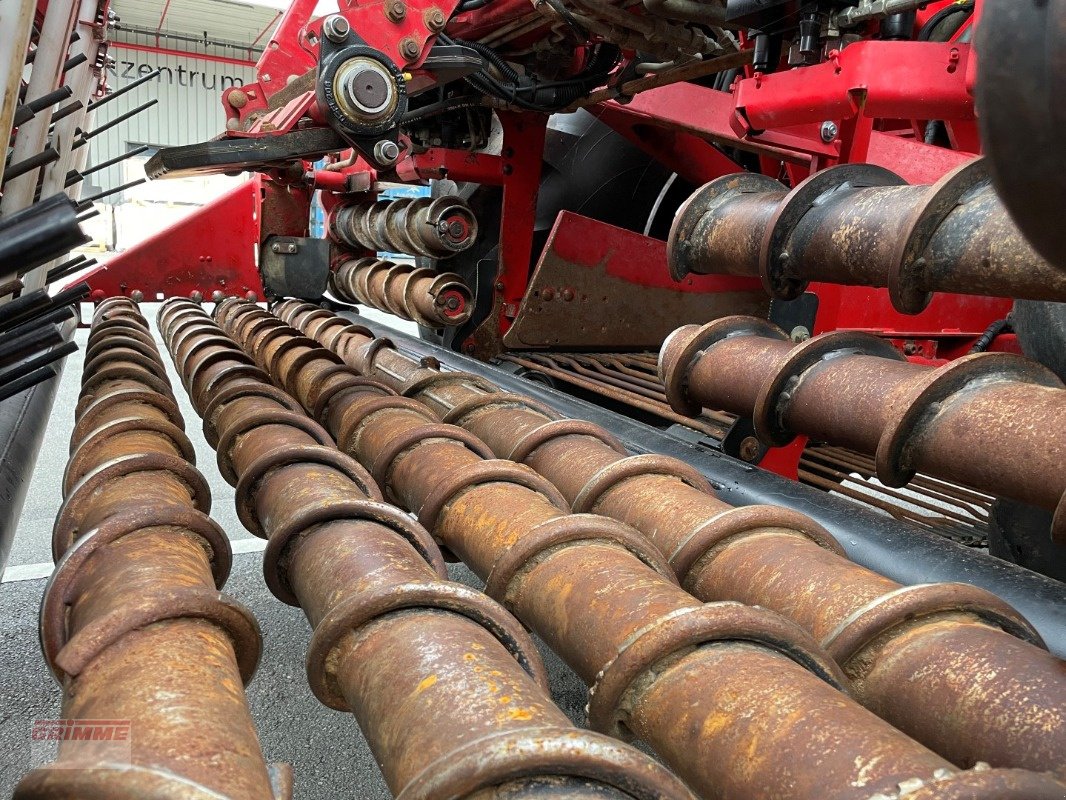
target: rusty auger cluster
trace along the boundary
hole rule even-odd
[[[591,687],[588,711],[591,726],[615,736],[642,738],[703,797],[847,798],[950,797],[1058,796],[1065,787],[1051,776],[1017,770],[956,771],[948,762],[898,732],[833,688],[844,683],[837,669],[802,630],[772,612],[735,603],[704,603],[682,590],[662,553],[630,526],[591,513],[567,514],[568,501],[538,474],[512,461],[491,459],[484,442],[451,423],[489,405],[499,409],[537,409],[538,414],[555,416],[528,399],[498,393],[475,376],[420,368],[383,340],[325,311],[297,302],[281,304],[280,313],[337,353],[324,349],[254,305],[233,301],[220,306],[217,319],[251,353],[262,353],[276,382],[292,391],[334,434],[341,448],[354,456],[380,480],[388,496],[415,513],[436,538],[486,582],[486,589],[555,649]],[[682,467],[659,464],[660,489],[671,482],[701,484],[700,477]],[[603,436],[586,423],[553,421],[550,429],[599,443]],[[489,442],[497,427],[530,431],[520,420],[497,418],[484,432]],[[646,458],[627,462],[623,472],[631,478],[659,462]],[[458,405],[443,399],[463,384],[478,393]],[[586,458],[574,451],[568,462],[571,469],[584,470]],[[427,402],[449,410],[443,420]]]
[[[684,588],[703,601],[732,600],[777,611],[809,630],[843,668],[860,703],[959,766],[978,763],[1062,773],[1066,762],[1066,667],[1042,648],[1038,635],[1018,613],[991,593],[963,583],[904,587],[849,561],[830,534],[805,516],[772,505],[733,508],[717,498],[702,477],[679,461],[654,455],[628,456],[623,445],[597,425],[563,418],[529,397],[505,393],[479,377],[460,372],[442,372],[399,353],[390,343],[315,306],[290,301],[277,308],[283,319],[324,345],[366,377],[381,381],[410,400],[420,400],[444,419],[478,436],[496,454],[528,465],[560,490],[574,512],[601,514],[637,528],[664,555]],[[520,616],[555,645],[575,651],[573,659],[591,677],[606,662],[588,661],[586,629],[577,644],[565,640],[579,620],[590,631],[608,631],[588,598],[602,596],[588,585],[574,589],[587,566],[560,570],[545,591],[553,600],[539,609],[528,592],[511,586],[507,598]],[[529,496],[516,503],[498,493],[475,505],[471,491],[451,503],[447,526],[438,521],[435,533],[465,539],[462,531],[451,529],[450,518],[460,513],[471,527],[507,531],[535,520]],[[484,538],[467,533],[471,545],[447,543],[485,577],[495,569]],[[424,483],[433,475],[448,475],[448,492],[466,484],[455,463],[443,460],[419,473]],[[425,520],[432,523],[447,492],[440,491],[428,500],[413,496],[405,501],[412,507],[428,504]],[[593,698],[594,721],[616,713],[599,690]],[[629,714],[649,710],[630,696],[624,705]],[[633,599],[633,577],[617,592]],[[664,580],[645,567],[641,582]],[[399,464],[391,478],[402,487]],[[721,672],[710,681],[723,687]],[[615,679],[610,669],[599,682]]]
[[[64,689],[63,715],[68,727],[88,726],[89,741],[73,733],[60,745],[57,768],[40,768],[21,780],[15,798],[167,798],[251,800],[292,796],[288,768],[267,769],[241,686],[255,671],[261,648],[258,624],[247,610],[218,591],[229,574],[231,553],[225,533],[207,515],[211,502],[205,480],[192,464],[193,454],[161,360],[145,320],[131,301],[119,297],[99,305],[89,338],[69,462],[63,479],[64,503],[54,527],[53,552],[59,563],[43,597],[39,634],[47,664]],[[113,727],[99,731],[99,720]]]
[[[885,168],[867,164],[846,164],[818,172],[789,191],[782,183],[760,174],[728,175],[711,182],[692,196],[678,212],[669,239],[670,270],[676,281],[691,273],[720,273],[760,277],[768,293],[781,299],[794,299],[813,281],[889,288],[894,307],[902,313],[917,314],[928,306],[934,291],[1041,300],[1066,301],[1066,270],[1059,269],[1037,254],[1013,221],[991,183],[984,160],[975,160],[955,170],[933,186],[913,186]]]
[[[756,433],[767,445],[783,446],[799,433],[874,456],[879,480],[892,487],[903,486],[919,472],[1054,511],[1054,538],[1066,541],[1066,392],[1059,378],[1040,364],[1015,355],[994,353],[971,355],[937,368],[912,363],[886,341],[870,334],[843,331],[827,333],[795,346],[777,326],[757,318],[731,317],[705,325],[680,328],[663,345],[659,368],[673,409],[690,416],[707,407],[754,417]]]
[[[463,279],[455,273],[440,273],[428,268],[368,257],[344,262],[330,274],[330,289],[337,298],[352,303],[359,303],[430,328],[461,325],[469,319],[473,310],[473,294]]]
[[[164,304],[159,323],[226,478],[236,486],[239,517],[251,532],[268,539],[263,571],[275,597],[302,608],[315,629],[307,659],[311,689],[326,706],[354,713],[394,793],[404,800],[449,800],[490,796],[561,798],[634,798],[638,800],[692,800],[688,790],[656,762],[625,745],[575,727],[550,700],[538,651],[521,625],[487,596],[448,580],[441,554],[429,534],[406,514],[383,502],[372,476],[353,459],[334,448],[328,433],[304,414],[290,396],[269,383],[264,372],[195,304],[179,300]],[[371,390],[377,398],[388,391],[353,376],[333,358],[328,364],[336,378],[314,396],[324,407],[337,407],[350,393]],[[262,365],[271,369],[300,355],[290,342],[274,338],[257,351]]]
[[[366,249],[434,258],[446,258],[469,248],[476,240],[478,227],[476,217],[465,201],[458,197],[448,196],[436,198],[408,198],[344,205],[330,213],[329,232],[334,239],[354,249]]]

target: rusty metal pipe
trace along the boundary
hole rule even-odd
[[[668,241],[671,276],[678,280],[691,273],[719,273],[760,277],[767,292],[780,299],[796,299],[812,281],[888,288],[893,305],[900,313],[917,314],[927,307],[935,291],[1039,300],[1066,301],[1066,273],[1048,263],[1035,251],[1013,221],[994,188],[982,158],[955,169],[933,186],[911,186],[889,170],[871,165],[842,165],[817,173],[789,192],[783,185],[764,176],[743,174],[718,178],[694,194],[678,212]]]
[[[330,289],[338,299],[351,303],[359,303],[430,328],[460,326],[469,319],[473,310],[473,293],[460,276],[453,273],[440,273],[428,268],[369,257],[344,262],[330,274]]]
[[[1040,647],[1039,636],[1020,615],[992,594],[963,583],[905,588],[849,561],[830,534],[804,515],[768,505],[735,509],[716,498],[704,481],[678,460],[654,456],[629,457],[621,443],[597,425],[559,418],[551,409],[522,395],[502,393],[488,381],[468,374],[441,372],[421,365],[348,321],[309,304],[292,301],[279,305],[278,314],[364,374],[430,406],[438,414],[480,437],[495,453],[524,463],[552,481],[576,511],[600,513],[633,526],[665,553],[684,587],[703,600],[734,600],[770,608],[798,622],[830,649],[853,682],[858,700],[961,767],[984,761],[999,766],[1061,771],[1066,760],[1066,717],[1063,664]],[[958,629],[972,642],[956,674],[966,676],[943,687],[935,703],[927,703],[919,688],[924,675],[946,656],[938,650],[943,634]],[[911,677],[894,681],[867,681],[867,676],[888,661],[895,640],[905,635],[920,642],[897,667]],[[731,385],[743,383],[744,371],[731,370]],[[1028,684],[1014,679],[1015,669],[1030,675]],[[1011,668],[991,669],[989,665],[1009,663]]]
[[[251,679],[262,649],[257,623],[248,610],[219,592],[228,574],[231,557],[227,536],[208,515],[211,506],[206,482],[193,465],[194,455],[160,358],[143,317],[131,301],[119,297],[99,304],[90,334],[70,458],[63,482],[64,502],[53,530],[53,549],[58,565],[44,593],[39,634],[47,664],[64,689],[63,716],[69,720],[128,721],[129,726],[98,735],[128,735],[128,740],[81,741],[76,734],[61,741],[56,768],[35,769],[15,789],[15,798],[90,797],[216,797],[256,799],[291,796],[291,776],[285,767],[267,770],[241,684]]]
[[[382,339],[366,341],[349,352],[350,360],[381,381],[406,387],[409,398],[389,397],[383,384],[345,372],[331,352],[318,347],[255,306],[235,302],[222,305],[216,314],[225,327],[334,432],[341,446],[382,479],[388,493],[428,522],[436,537],[487,581],[488,589],[545,639],[591,686],[590,721],[615,735],[640,735],[705,796],[869,796],[872,784],[895,781],[932,754],[897,733],[766,647],[765,626],[784,621],[732,603],[702,605],[674,585],[658,551],[648,549],[634,530],[592,515],[567,516],[550,489],[513,463],[484,461],[483,444],[455,426],[441,423],[433,410],[411,398],[418,386],[437,401],[458,383],[441,384],[440,373],[415,367],[406,378],[398,370],[406,359]],[[366,339],[365,331],[315,307],[289,302],[280,311],[306,326],[307,332],[346,350],[341,340]],[[736,624],[746,626],[748,645],[726,646],[709,632]],[[831,736],[834,756],[811,772],[812,743],[824,741]],[[524,402],[519,396],[495,396],[499,405],[514,408]],[[447,376],[486,392],[485,383],[455,374]],[[806,719],[812,728],[797,736],[792,719]],[[698,651],[675,650],[680,641],[705,644]],[[677,666],[642,677],[641,671],[655,664]],[[653,687],[662,702],[645,702]],[[689,721],[678,724],[680,709],[688,709]],[[671,690],[663,690],[660,677],[669,674]],[[759,677],[776,675],[771,689]],[[945,763],[933,770],[951,774]]]
[[[892,487],[903,486],[918,472],[1054,511],[1053,536],[1066,539],[1066,476],[1061,468],[1066,461],[1066,392],[1057,376],[1033,361],[1008,354],[976,354],[937,368],[911,363],[880,337],[852,332],[832,332],[794,347],[781,330],[762,320],[734,316],[708,325],[682,328],[669,338],[662,349],[661,368],[672,408],[688,415],[704,405],[754,417],[757,435],[767,444],[782,445],[801,433],[874,456],[879,480]]]
[[[513,797],[593,797],[683,800],[692,796],[673,776],[636,751],[598,735],[576,729],[549,698],[537,649],[518,622],[484,595],[449,581],[437,546],[422,527],[383,501],[374,480],[358,463],[335,449],[327,432],[299,411],[299,406],[267,379],[196,304],[173,300],[160,311],[160,327],[204,423],[207,438],[217,450],[222,474],[237,487],[238,514],[251,533],[268,538],[264,569],[270,590],[282,601],[301,607],[315,630],[308,657],[308,677],[315,695],[327,706],[354,713],[392,791],[404,800],[479,797],[491,787],[506,786]],[[287,356],[283,350],[269,350],[270,358]]]
[[[470,207],[459,197],[448,196],[436,198],[406,198],[365,203],[343,205],[330,214],[328,226],[330,236],[336,241],[353,249],[391,252],[438,259],[450,257],[469,248],[476,240],[478,228],[476,216]]]

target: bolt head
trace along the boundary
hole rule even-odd
[[[387,140],[382,140],[377,142],[374,148],[374,157],[378,162],[386,164],[392,164],[397,160],[400,154],[400,149],[397,143]]]
[[[568,287],[569,288],[564,288],[561,294],[562,299],[567,302],[573,301],[576,295],[573,289]]]
[[[821,128],[821,137],[824,142],[830,143],[836,139],[839,133],[839,127],[835,122],[827,120],[828,121],[823,122]]]
[[[746,437],[741,443],[739,449],[739,454],[741,459],[747,462],[754,462],[758,457],[760,450],[760,442],[754,437]]]
[[[345,42],[351,29],[350,24],[347,19],[338,14],[328,17],[323,24],[323,35],[332,42],[339,44]]]
[[[224,293],[220,290],[215,290],[212,294],[212,302],[217,303],[222,302],[225,298]]]
[[[798,343],[806,341],[811,338],[811,333],[805,326],[797,326],[790,332],[790,337],[793,342]]]
[[[386,5],[385,12],[388,19],[395,23],[401,22],[406,16],[407,11],[406,4],[401,0],[391,0]]]
[[[245,295],[245,299],[253,303],[258,301],[258,296],[256,292],[249,290]]]
[[[143,290],[135,289],[130,292],[130,299],[135,303],[139,303],[143,302],[144,298]]]
[[[555,293],[554,288],[548,287],[541,291],[541,298],[545,301],[551,301],[555,298]]]
[[[401,41],[400,48],[400,52],[404,59],[411,60],[416,59],[422,50],[415,39],[411,37],[406,37]]]
[[[203,293],[198,290],[194,290],[190,292],[189,299],[196,303],[201,303],[203,300]]]

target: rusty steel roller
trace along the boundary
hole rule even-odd
[[[359,303],[430,328],[450,327],[464,324],[473,312],[473,293],[460,276],[453,273],[439,273],[431,269],[369,257],[344,262],[330,274],[330,289],[337,298],[350,303]]]
[[[773,324],[756,318],[730,317],[702,327],[690,325],[675,332],[664,345],[659,365],[673,409],[691,416],[705,406],[754,417],[756,433],[765,444],[780,447],[800,433],[874,456],[879,480],[892,487],[903,486],[918,472],[1047,509],[1055,513],[1052,534],[1066,542],[1066,395],[1061,379],[1034,361],[1014,355],[995,353],[971,355],[937,368],[911,363],[886,340],[869,334],[842,331],[823,334],[796,346]]]
[[[49,669],[64,688],[63,722],[72,733],[61,743],[57,764],[30,772],[15,789],[14,798],[222,798],[254,800],[292,797],[289,768],[266,766],[242,687],[256,670],[261,647],[258,625],[247,609],[219,592],[228,575],[232,556],[226,535],[209,516],[210,498],[206,481],[193,465],[194,453],[148,325],[130,299],[114,298],[99,304],[89,337],[69,461],[63,479],[64,502],[54,527],[53,550],[58,564],[43,597],[39,637]],[[109,720],[116,729],[75,731]]]
[[[717,273],[760,277],[767,292],[778,299],[794,299],[803,293],[810,281],[888,288],[893,305],[900,313],[917,314],[927,307],[935,291],[1034,300],[1066,301],[1066,272],[1053,266],[1037,254],[1011,218],[991,182],[984,159],[977,159],[952,171],[933,186],[912,186],[887,169],[867,164],[841,165],[816,173],[789,192],[781,183],[757,174],[728,175],[711,182],[694,194],[678,211],[669,237],[668,260],[675,281],[690,273]]]
[[[476,241],[478,228],[476,216],[462,198],[449,196],[437,198],[406,198],[340,206],[329,217],[329,232],[335,240],[353,249],[392,252],[437,259],[447,258],[467,249]]]
[[[910,782],[902,776],[932,769],[944,782],[930,796],[946,796],[973,779],[979,797],[997,797],[999,778],[961,777],[942,760],[930,763],[931,753],[784,661],[763,662],[767,652],[735,652],[711,635],[715,625],[744,624],[746,641],[766,645],[766,626],[785,621],[734,603],[700,605],[670,582],[660,554],[631,527],[588,513],[566,515],[552,506],[550,490],[512,462],[486,461],[462,445],[464,431],[446,422],[470,412],[488,396],[499,409],[550,411],[518,395],[502,395],[476,377],[420,369],[388,343],[314,306],[289,301],[278,308],[310,336],[343,352],[354,373],[342,378],[330,353],[296,343],[304,339],[257,309],[233,302],[219,316],[253,353],[280,340],[292,342],[286,355],[277,358],[272,373],[335,431],[339,444],[384,478],[386,490],[428,522],[435,535],[487,581],[487,591],[502,598],[593,686],[589,708],[591,724],[616,735],[639,735],[699,791],[709,797],[871,797],[882,789],[890,797]],[[360,372],[405,391],[406,397],[387,396],[380,388],[343,389]],[[602,434],[586,423],[562,420],[552,428],[595,442]],[[442,426],[438,414],[464,382],[482,399],[451,407]],[[1062,792],[1061,783],[1033,773],[1016,773],[1037,792]],[[518,427],[520,436],[533,430],[519,416],[497,417],[485,433],[489,442],[496,427]],[[656,463],[644,457],[624,461],[623,479],[643,475]],[[701,477],[674,465],[673,480],[701,486]],[[698,654],[671,649],[682,641],[704,644]],[[585,470],[587,456],[571,448],[571,467]],[[656,661],[670,668],[641,673]],[[626,502],[646,502],[639,491]]]
[[[1066,672],[1061,661],[1042,649],[1038,635],[1019,614],[991,593],[963,583],[904,587],[852,562],[829,533],[802,514],[774,506],[730,507],[679,461],[654,455],[629,456],[621,443],[598,425],[561,418],[551,409],[523,395],[505,393],[485,380],[459,372],[435,372],[342,318],[311,305],[290,300],[277,308],[282,317],[364,374],[430,406],[445,419],[479,436],[497,455],[525,463],[560,489],[575,511],[599,513],[635,527],[665,554],[683,587],[702,600],[734,600],[779,611],[810,631],[843,667],[860,702],[960,767],[985,762],[998,766],[1063,772],[1066,761]],[[726,372],[733,386],[738,372]]]
[[[383,501],[374,479],[355,460],[335,449],[327,432],[305,415],[290,396],[267,381],[265,375],[197,305],[180,299],[163,305],[159,324],[217,453],[222,474],[236,486],[238,514],[250,532],[268,539],[264,567],[267,583],[278,600],[301,607],[315,629],[307,659],[310,686],[325,706],[354,713],[393,793],[403,800],[451,800],[488,797],[662,800],[693,800],[690,792],[664,768],[628,746],[576,728],[550,700],[538,651],[520,623],[485,595],[448,580],[441,554],[424,527]],[[291,344],[277,340],[256,353],[264,367],[300,356]],[[341,392],[371,383],[347,378]]]

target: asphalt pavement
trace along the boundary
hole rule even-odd
[[[191,440],[196,446],[197,465],[211,484],[214,517],[228,533],[236,554],[225,592],[251,609],[264,633],[263,657],[247,694],[267,760],[291,763],[296,775],[296,798],[309,800],[345,798],[376,800],[390,797],[374,758],[352,716],[325,708],[312,694],[306,682],[304,658],[311,631],[301,611],[278,602],[266,589],[261,568],[263,542],[246,532],[234,512],[234,490],[219,476],[213,451],[204,441],[199,422],[170,363],[164,355]],[[60,484],[66,461],[83,360],[79,351],[68,358],[0,589],[0,750],[0,797],[9,796],[20,777],[36,765],[37,751],[31,748],[30,729],[33,720],[60,717],[61,690],[51,676],[41,656],[37,632],[39,603],[51,569],[50,543],[52,526],[60,505]],[[549,671],[554,699],[575,722],[582,725],[587,689],[574,674],[538,641]],[[450,565],[453,578],[481,589],[480,581],[461,565]],[[142,309],[151,322],[160,351],[167,354],[154,324],[158,306],[147,304]],[[365,316],[402,328],[396,319],[368,311]],[[83,348],[89,331],[80,328],[75,339]]]

